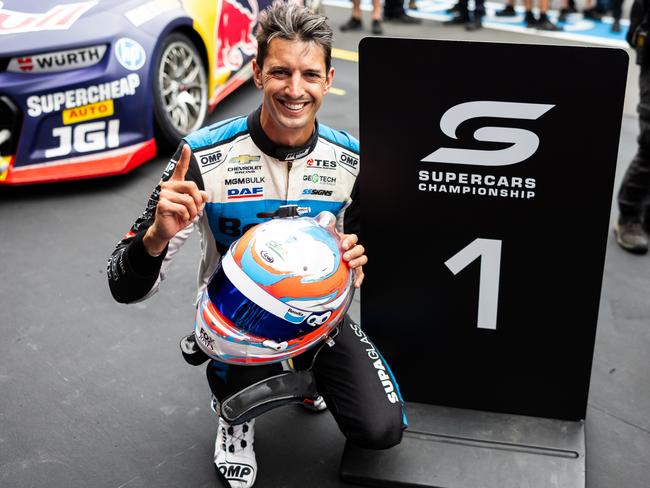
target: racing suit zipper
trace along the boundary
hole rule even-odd
[[[286,188],[285,203],[288,203],[288,199],[290,192],[290,184],[291,182],[290,175],[292,167],[292,161],[287,161],[287,183]]]

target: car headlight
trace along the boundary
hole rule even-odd
[[[97,45],[58,51],[14,57],[10,59],[7,68],[9,72],[38,74],[42,73],[59,72],[88,67],[99,63],[102,59],[107,49],[107,44]]]

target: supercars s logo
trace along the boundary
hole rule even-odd
[[[257,0],[249,0],[251,9],[247,9],[236,0],[222,0],[221,5],[222,12],[219,18],[219,22],[216,33],[216,39],[217,67],[223,67],[230,71],[237,71],[242,67],[244,60],[242,53],[249,57],[255,55],[257,48],[257,43],[254,32],[259,9]]]
[[[531,131],[519,128],[509,127],[481,127],[474,132],[474,137],[476,141],[507,143],[512,145],[504,149],[494,150],[482,150],[442,147],[425,157],[420,161],[453,164],[463,164],[485,166],[502,166],[514,164],[524,161],[535,153],[539,145],[539,137]],[[551,104],[541,104],[510,102],[484,101],[473,101],[459,104],[451,108],[444,113],[440,121],[440,127],[443,133],[453,139],[457,139],[456,130],[463,122],[474,118],[483,117],[536,120],[555,106]]]
[[[82,2],[56,5],[47,11],[42,13],[22,12],[2,8],[5,2],[0,2],[0,35],[47,30],[68,30],[84,13],[97,4],[97,1]]]

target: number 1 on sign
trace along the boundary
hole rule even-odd
[[[445,262],[445,264],[455,275],[477,259],[481,257],[478,305],[478,311],[477,328],[496,329],[497,320],[501,251],[501,240],[477,238]]]

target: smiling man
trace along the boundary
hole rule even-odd
[[[346,263],[355,271],[354,286],[358,288],[364,279],[363,266],[368,261],[363,246],[358,243],[359,209],[358,177],[360,166],[358,141],[345,132],[337,131],[317,122],[316,115],[333,82],[334,70],[331,66],[332,31],[324,18],[298,5],[278,3],[262,15],[257,35],[259,53],[253,62],[254,82],[262,93],[262,105],[251,114],[216,123],[185,137],[163,174],[162,180],[151,196],[145,210],[113,252],[108,265],[109,284],[116,301],[127,303],[141,300],[153,294],[167,275],[169,263],[195,226],[200,230],[202,255],[199,265],[197,301],[230,245],[249,228],[268,219],[258,215],[273,213],[279,206],[292,204],[307,210],[310,217],[327,210],[335,215]],[[341,430],[349,440],[364,448],[383,449],[399,444],[405,425],[403,401],[387,364],[361,328],[346,316],[339,324],[333,343],[309,350],[293,359],[296,369],[312,367],[320,397],[305,400],[305,406],[318,410],[329,408]],[[258,473],[253,444],[254,421],[232,426],[219,417],[214,462],[220,480],[234,488],[252,487]],[[252,366],[229,365],[214,359],[208,363],[207,375],[215,407],[224,399],[250,385],[282,371],[282,365]]]

